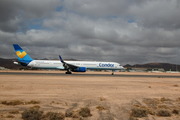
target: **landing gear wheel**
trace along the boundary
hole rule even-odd
[[[114,75],[114,70],[112,70],[112,75]]]
[[[66,72],[66,74],[71,74],[71,72]]]

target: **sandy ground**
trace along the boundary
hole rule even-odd
[[[71,110],[76,111],[83,107],[89,107],[91,111],[92,116],[87,118],[82,119],[89,120],[129,120],[133,108],[139,108],[152,109],[150,110],[156,113],[154,115],[150,114],[146,117],[136,118],[142,120],[180,120],[180,115],[173,114],[172,111],[175,109],[180,110],[180,90],[180,78],[152,78],[140,77],[142,78],[134,77],[93,77],[71,76],[47,76],[25,75],[0,75],[0,102],[5,101],[9,101],[16,100],[25,101],[36,100],[40,101],[40,109],[46,112],[50,111],[57,112],[61,112],[65,113],[67,110]],[[26,105],[9,106],[0,104],[0,120],[21,120],[21,113],[26,109],[33,106],[32,104]],[[161,117],[156,115],[157,112],[162,109],[170,111],[171,115],[170,117]],[[156,75],[158,74],[171,75],[173,74],[161,73],[129,73],[126,72],[122,73],[114,73],[117,74],[131,74]],[[13,110],[17,110],[21,112],[18,114],[13,114],[14,118],[7,118],[7,116],[11,114],[8,112]],[[107,109],[100,111],[96,107],[98,106],[102,106]],[[33,71],[36,72],[61,72],[59,71]],[[105,72],[99,72],[96,74],[109,74],[111,73]],[[149,103],[149,101],[154,101],[158,101],[157,104]],[[69,120],[74,119],[67,117],[64,119]],[[84,74],[91,74],[91,72],[88,72]],[[21,71],[24,72],[32,72],[30,71]],[[174,74],[179,76],[180,74]]]

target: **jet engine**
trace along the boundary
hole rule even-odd
[[[80,67],[78,68],[77,68],[71,71],[76,72],[86,72],[86,67]]]

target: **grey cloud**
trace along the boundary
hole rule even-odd
[[[38,1],[26,1],[21,0],[13,1],[2,0],[0,3],[0,15],[3,17],[0,20],[0,49],[2,57],[15,57],[12,45],[14,43],[21,45],[32,58],[54,58],[58,59],[59,53],[64,58],[71,58],[83,60],[90,60],[113,61],[122,63],[123,65],[127,64],[131,64],[153,62],[164,62],[179,63],[180,50],[179,48],[180,44],[179,40],[180,36],[179,21],[179,6],[180,2],[177,0],[170,0],[172,1],[164,0],[116,0],[110,1],[106,0],[101,1],[89,0],[74,0],[62,1],[54,0],[53,2],[48,0]],[[28,29],[23,27],[29,24],[36,24],[32,22],[35,19],[41,19],[38,24],[42,24],[42,29]],[[55,11],[56,7],[61,5],[63,6],[61,11]],[[23,29],[26,29],[26,32],[16,32]]]
[[[23,45],[24,45],[28,46],[26,45],[43,46],[51,46],[63,48],[69,47],[68,46],[70,42],[71,39],[72,41],[72,37],[67,35],[67,34],[60,32],[52,32],[40,30],[29,30],[26,34],[20,33],[15,33],[17,34],[12,33],[8,33],[0,32],[0,35],[2,35],[1,42],[1,43],[5,43],[12,44],[12,42],[15,43]]]
[[[67,0],[69,1],[64,1],[64,6],[70,11],[78,12],[79,13],[83,15],[89,15],[97,17],[107,16],[111,15],[112,16],[116,16],[118,13],[118,15],[122,13],[127,10],[127,7],[126,6],[128,5],[126,1],[124,0],[118,1],[120,0],[110,0],[112,1],[106,0],[101,0],[97,1],[93,0],[83,0],[85,1],[77,0]]]
[[[57,3],[61,3],[57,0],[50,0],[52,1],[46,0],[31,1],[27,0],[11,0],[13,1],[5,0],[1,0],[0,3],[0,17],[1,15],[0,24],[0,30],[2,30],[8,32],[14,32],[18,31],[23,30],[24,25],[26,25],[26,20],[31,19],[39,19],[43,17],[48,17],[52,11],[53,10],[54,10]]]
[[[178,0],[158,0],[151,0],[153,1],[149,1],[144,4],[140,6],[135,5],[131,6],[129,10],[129,14],[131,14],[138,23],[138,24],[144,26],[142,27],[153,28],[162,28],[167,30],[180,29],[180,15],[179,17],[180,8],[178,4],[179,4]]]
[[[108,19],[108,16],[121,17],[128,21],[129,20],[135,20],[140,25],[150,28],[161,28],[169,30],[178,29],[180,28],[180,18],[179,14],[180,10],[180,4],[179,0],[116,0],[110,1],[98,0],[100,1],[86,0],[83,1],[79,0],[67,0],[69,1],[64,1],[64,5],[67,10],[71,12],[75,12],[81,15],[95,17],[107,17]]]

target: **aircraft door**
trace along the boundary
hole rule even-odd
[[[96,67],[100,67],[98,62],[96,65]]]

